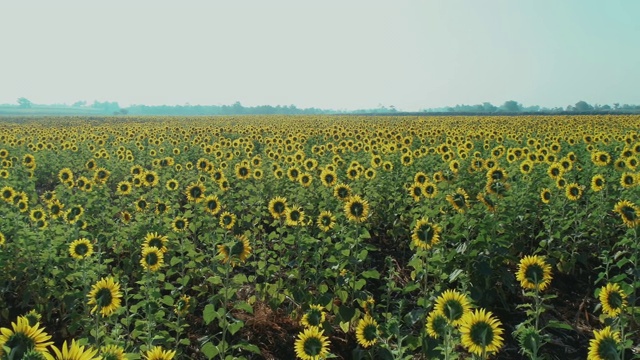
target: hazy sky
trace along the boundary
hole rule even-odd
[[[0,103],[16,103],[17,97],[25,97],[36,103],[71,103],[80,100],[118,101],[122,107],[132,104],[230,104],[236,101],[248,106],[267,104],[339,109],[376,108],[380,104],[409,110],[488,101],[498,105],[511,98],[526,105],[563,106],[582,100],[592,103],[640,103],[640,1],[636,0],[337,0],[307,1],[303,0],[167,1],[119,0],[100,1],[2,0],[0,7]]]

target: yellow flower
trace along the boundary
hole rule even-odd
[[[551,272],[551,266],[545,262],[544,257],[535,255],[533,256],[526,256],[520,260],[517,273],[516,278],[524,289],[544,291],[550,283],[552,279]]]
[[[457,326],[460,322],[463,316],[469,312],[471,308],[470,302],[467,296],[455,290],[445,290],[437,299],[433,310],[445,316],[452,325]]]
[[[621,200],[615,205],[614,210],[616,212],[620,215],[625,225],[630,228],[640,225],[640,207],[639,207],[627,200]]]
[[[347,199],[344,206],[344,209],[347,219],[354,222],[365,222],[369,214],[369,205],[367,201],[363,199],[358,195],[353,195]]]
[[[164,263],[164,253],[154,246],[143,246],[142,250],[140,263],[146,270],[154,272],[160,269],[160,268]]]
[[[54,343],[47,340],[52,338],[41,328],[39,323],[30,326],[29,320],[25,317],[19,316],[16,322],[12,322],[11,328],[0,328],[0,358],[4,359],[7,354],[4,353],[3,347],[11,348],[14,358],[20,359],[23,354],[29,350],[34,350],[40,353],[48,353],[47,347]]]
[[[89,257],[93,254],[93,247],[90,241],[86,238],[82,238],[74,241],[70,244],[69,248],[69,252],[72,257],[79,260]]]
[[[55,346],[51,346],[56,356],[56,360],[97,360],[101,358],[96,356],[98,350],[89,347],[86,349],[74,340],[73,339],[71,343],[68,347],[65,340],[63,344],[62,349],[59,349]]]
[[[602,330],[594,330],[594,339],[591,339],[589,343],[589,350],[587,360],[601,360],[618,359],[621,357],[619,353],[620,349],[621,337],[619,331],[613,331],[609,325]]]
[[[94,305],[90,313],[93,313],[99,310],[102,316],[109,316],[119,308],[121,303],[122,294],[120,291],[120,284],[114,281],[113,277],[103,278],[93,285],[91,290],[87,296],[89,298],[88,305]]]
[[[250,245],[248,238],[244,235],[236,235],[230,243],[218,245],[217,247],[219,255],[222,255],[222,263],[229,263],[233,266],[236,266],[237,264],[245,262],[251,254],[252,248]]]
[[[618,316],[627,305],[626,295],[617,283],[609,283],[601,288],[599,295],[599,299],[602,305],[602,310],[605,315],[612,318]]]
[[[441,229],[438,224],[434,224],[429,222],[428,218],[421,218],[416,224],[412,232],[411,238],[414,245],[419,248],[426,250],[430,249],[434,245],[440,241],[440,237]]]
[[[146,351],[143,355],[143,359],[148,360],[169,360],[173,359],[176,353],[176,351],[169,350],[165,350],[160,346],[155,346],[155,347],[151,349]]]
[[[371,347],[377,342],[379,329],[378,328],[378,323],[369,314],[365,314],[364,318],[359,320],[358,324],[356,328],[356,339],[359,345],[365,348]]]
[[[323,335],[323,330],[321,330],[317,327],[310,327],[305,329],[298,335],[294,345],[294,349],[297,357],[303,360],[320,360],[326,358],[329,354],[329,341],[327,337]]]
[[[504,340],[502,336],[503,330],[501,322],[493,316],[492,312],[486,312],[483,308],[468,312],[463,318],[460,324],[461,342],[464,347],[470,352],[478,356],[487,355],[498,352],[503,345]]]
[[[303,326],[308,328],[313,326],[320,327],[326,318],[325,310],[322,305],[318,305],[312,304],[309,308],[305,313],[300,321]]]

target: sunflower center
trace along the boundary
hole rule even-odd
[[[150,247],[155,247],[159,249],[161,249],[163,246],[164,245],[161,239],[156,237],[149,240],[148,245]]]
[[[349,192],[347,188],[346,188],[343,187],[338,189],[338,194],[340,198],[344,198],[348,196]]]
[[[454,203],[459,207],[464,207],[466,203],[464,196],[460,194],[455,194],[453,197]]]
[[[574,187],[570,188],[570,194],[573,196],[578,196],[579,194],[579,189],[577,187]]]
[[[165,204],[161,203],[157,204],[157,210],[162,213],[166,211],[167,207]]]
[[[176,228],[181,229],[183,229],[185,227],[185,223],[184,220],[179,219],[177,220],[176,220],[175,224]]]
[[[147,205],[146,201],[139,201],[138,203],[138,207],[142,209],[146,208],[147,206]]]
[[[363,337],[368,341],[372,341],[376,339],[377,335],[377,328],[374,324],[369,324],[364,327],[363,332]]]
[[[610,337],[606,337],[601,340],[598,345],[598,354],[601,359],[615,359],[619,358],[618,354],[618,350],[617,343],[614,339]]]
[[[433,228],[430,225],[426,224],[419,228],[417,235],[420,240],[424,242],[429,243],[432,241],[434,234]]]
[[[300,212],[296,210],[294,210],[290,212],[290,219],[294,221],[298,221],[300,218]]]
[[[609,293],[607,304],[613,309],[617,309],[622,307],[623,303],[623,299],[619,292],[615,291]]]
[[[155,176],[152,174],[148,174],[145,176],[145,180],[150,183],[153,183],[155,180]]]
[[[626,219],[630,221],[635,221],[637,216],[634,208],[633,208],[629,206],[624,206],[621,210],[621,212]]]
[[[359,202],[355,202],[351,204],[350,209],[351,213],[355,216],[360,216],[363,214],[364,208],[363,204]]]
[[[224,216],[222,219],[223,223],[226,225],[230,225],[232,222],[232,218],[229,216]]]
[[[530,282],[537,285],[543,281],[544,273],[543,269],[537,264],[531,264],[526,268],[525,273],[525,278]]]
[[[319,326],[322,318],[322,314],[319,310],[313,309],[307,314],[307,318],[306,319],[310,326]]]
[[[459,319],[462,317],[464,310],[462,305],[459,301],[455,300],[450,300],[445,303],[445,305],[443,311],[444,315],[451,321],[454,321]]]
[[[304,346],[303,346],[305,354],[312,357],[317,356],[321,353],[322,347],[322,343],[319,338],[313,337],[308,337],[304,342]]]
[[[102,288],[96,292],[95,298],[96,302],[99,307],[106,307],[110,305],[111,305],[113,298],[112,294],[110,290],[106,288]]]
[[[155,251],[151,251],[145,256],[145,260],[146,262],[149,266],[153,266],[157,264],[158,262],[158,256]]]
[[[192,197],[196,198],[200,197],[200,196],[202,193],[201,189],[199,187],[195,187],[191,189],[190,193]]]
[[[248,175],[248,169],[247,169],[243,167],[242,166],[239,170],[239,174],[244,177]]]
[[[413,191],[414,196],[418,196],[418,197],[422,195],[422,191],[420,187],[415,187],[414,186]]]
[[[88,252],[88,246],[84,243],[80,243],[76,245],[75,249],[75,253],[78,255],[83,256],[87,254]]]
[[[276,202],[273,207],[274,207],[275,212],[279,214],[283,213],[285,210],[285,204],[281,202]]]
[[[634,183],[634,179],[633,176],[625,176],[624,179],[624,183],[627,185],[632,185]]]
[[[210,210],[215,210],[218,206],[218,205],[217,201],[213,200],[212,200],[207,203],[207,208]]]
[[[470,329],[470,335],[472,342],[476,345],[481,347],[485,347],[492,343],[494,335],[491,325],[483,321],[481,321],[472,325]]]
[[[325,226],[327,226],[331,225],[331,218],[328,216],[323,216],[321,219],[321,223]]]
[[[598,178],[598,179],[595,180],[596,187],[597,186],[602,186],[603,184],[603,180]]]
[[[334,176],[330,174],[326,174],[328,175],[325,175],[325,181],[328,183],[332,183],[334,179]]]

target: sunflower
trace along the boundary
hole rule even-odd
[[[190,307],[191,303],[191,299],[188,295],[183,295],[175,302],[174,307],[174,313],[179,316],[183,316],[183,317],[188,314]]]
[[[359,345],[365,348],[371,347],[376,343],[378,339],[379,331],[378,323],[369,314],[365,314],[364,318],[360,319],[356,328],[356,339]]]
[[[123,195],[121,196],[127,195],[131,193],[132,185],[129,181],[122,181],[118,183],[116,193],[119,195]]]
[[[185,191],[186,196],[188,201],[197,203],[202,202],[205,198],[205,193],[206,189],[204,185],[199,182],[195,182],[197,183],[191,183],[187,188]]]
[[[408,190],[409,194],[413,199],[414,201],[418,202],[420,199],[424,194],[424,189],[422,184],[418,183],[414,183],[409,186]]]
[[[465,190],[461,188],[458,188],[455,193],[447,195],[446,199],[454,208],[454,209],[460,213],[464,213],[468,207],[469,197]]]
[[[630,228],[635,227],[640,225],[640,207],[634,204],[627,200],[621,200],[614,206],[614,211],[618,213],[621,217],[625,225]]]
[[[161,215],[166,213],[170,210],[170,206],[166,203],[162,201],[157,201],[155,207],[155,214],[157,215]]]
[[[229,230],[233,229],[234,226],[236,222],[236,215],[226,211],[220,215],[220,218],[219,223],[222,228]]]
[[[140,263],[143,268],[149,271],[154,272],[160,269],[160,268],[164,263],[164,253],[157,248],[153,246],[147,247],[143,246],[142,250]]]
[[[189,225],[189,220],[186,218],[181,216],[177,216],[172,222],[172,229],[176,232],[181,232],[186,231]]]
[[[68,168],[64,168],[59,171],[58,176],[58,178],[62,184],[70,181],[73,182],[74,180],[74,176],[72,170]]]
[[[280,197],[275,197],[269,201],[268,208],[268,209],[270,213],[274,219],[277,219],[285,215],[287,209],[286,202],[286,198]]]
[[[178,189],[179,187],[179,183],[177,180],[173,179],[170,179],[166,182],[165,187],[166,189],[170,191],[174,191]]]
[[[122,211],[120,214],[120,216],[123,222],[125,223],[129,223],[132,219],[132,215],[127,211]]]
[[[546,204],[547,204],[550,202],[551,198],[551,193],[550,189],[546,188],[543,188],[540,193],[540,197],[542,202]]]
[[[467,296],[455,290],[445,290],[437,299],[433,310],[443,315],[449,322],[455,326],[459,325],[464,315],[470,311],[471,305]]]
[[[487,193],[495,195],[501,198],[505,196],[507,191],[510,189],[510,185],[508,183],[501,181],[493,180],[495,181],[488,181],[486,185],[485,186],[485,190]]]
[[[56,360],[88,360],[101,359],[95,356],[99,351],[88,346],[85,350],[85,346],[81,345],[73,339],[71,344],[67,345],[67,341],[64,341],[62,348],[63,349],[59,349],[55,346],[51,346],[56,356]]]
[[[93,253],[93,245],[88,239],[84,238],[79,239],[75,240],[69,245],[69,252],[72,257],[79,260],[90,257]]]
[[[4,245],[6,241],[6,238],[4,234],[0,232],[0,246]]]
[[[285,214],[285,224],[289,226],[300,226],[304,225],[305,216],[304,212],[300,206],[293,206],[287,208]]]
[[[592,177],[591,182],[591,188],[594,192],[598,192],[601,191],[605,188],[606,182],[604,176],[600,174],[597,174]]]
[[[350,186],[346,184],[340,183],[339,183],[334,186],[333,193],[333,195],[340,200],[345,201],[351,196],[352,192],[352,190]]]
[[[623,172],[620,179],[620,184],[623,188],[628,189],[632,188],[638,184],[637,178],[636,174],[627,172]]]
[[[481,191],[476,197],[478,201],[479,201],[486,207],[488,211],[492,212],[496,212],[497,208],[497,204],[488,196],[486,196]]]
[[[414,245],[421,249],[427,250],[440,241],[440,237],[441,229],[439,225],[435,224],[429,222],[428,218],[421,218],[416,224],[412,232],[411,238]]]
[[[423,184],[423,192],[425,197],[431,199],[435,198],[436,197],[438,193],[438,189],[436,185],[436,184],[433,183],[428,181]]]
[[[146,351],[143,355],[143,359],[148,360],[169,360],[173,359],[177,351],[173,350],[165,350],[160,346],[156,346],[151,349]]]
[[[336,183],[338,178],[336,172],[325,168],[326,169],[323,169],[320,175],[320,178],[323,185],[327,187],[333,187]]]
[[[561,164],[557,163],[553,163],[548,167],[547,172],[548,175],[551,179],[556,180],[559,178],[561,178],[564,173],[564,169]]]
[[[148,203],[145,198],[141,198],[137,200],[135,204],[136,210],[138,212],[145,212],[148,207]]]
[[[326,358],[329,354],[329,339],[323,335],[324,330],[321,330],[317,327],[310,327],[305,329],[300,333],[299,333],[295,341],[294,348],[297,357],[303,360],[320,360]]]
[[[540,291],[544,291],[550,283],[552,279],[551,270],[551,266],[545,262],[545,257],[536,255],[530,256],[527,255],[520,260],[517,273],[516,278],[524,289],[527,289]]]
[[[501,323],[493,314],[482,309],[478,309],[469,312],[463,317],[460,324],[461,344],[470,352],[478,356],[488,355],[492,353],[498,352],[503,345],[503,339],[502,334],[505,330],[501,327]]]
[[[43,209],[41,208],[35,208],[37,209],[32,209],[30,212],[29,217],[32,222],[36,222],[40,220],[46,220],[46,215]]]
[[[306,173],[302,173],[298,178],[298,183],[304,187],[309,187],[311,184],[313,180],[313,179],[310,175]]]
[[[317,223],[318,227],[321,231],[326,232],[330,230],[335,226],[336,220],[335,216],[333,215],[331,211],[322,211],[319,215],[317,219]]]
[[[22,161],[23,165],[27,168],[34,168],[36,165],[36,161],[34,156],[30,154],[25,154]]]
[[[168,241],[168,237],[165,235],[161,235],[156,232],[149,232],[145,237],[142,246],[143,249],[149,247],[154,247],[164,254],[168,251],[166,245]]]
[[[94,305],[90,313],[93,313],[99,310],[102,316],[109,316],[120,307],[122,294],[120,290],[120,284],[114,281],[113,277],[103,278],[93,285],[92,288],[87,297],[89,298],[88,305]]]
[[[600,289],[599,298],[602,305],[603,313],[609,317],[614,317],[618,316],[627,305],[626,294],[620,287],[617,283],[609,283]]]
[[[93,181],[98,184],[103,184],[107,181],[111,174],[107,169],[103,168],[97,168],[95,171]]]
[[[601,166],[599,167],[605,166],[611,162],[611,157],[607,152],[601,151],[596,151],[591,154],[591,159],[593,163],[597,166]]]
[[[27,351],[32,350],[40,353],[44,353],[48,354],[47,347],[54,343],[47,341],[52,338],[41,328],[39,323],[30,326],[29,320],[25,317],[19,316],[16,321],[11,323],[11,328],[0,328],[0,358],[4,358],[9,355],[4,353],[4,348],[7,347],[11,349],[11,358],[20,359]]]
[[[125,360],[126,358],[125,354],[124,349],[117,345],[109,345],[101,347],[100,352],[100,353],[102,360]]]
[[[486,174],[487,181],[500,181],[504,182],[508,177],[507,173],[503,168],[499,167],[496,167],[489,169]]]
[[[230,243],[218,245],[217,247],[219,255],[222,256],[222,263],[230,263],[233,267],[240,263],[245,262],[250,255],[252,250],[248,238],[244,235],[236,235]]]
[[[365,222],[369,214],[369,205],[367,201],[363,199],[358,195],[352,195],[345,201],[344,209],[347,219],[354,222]]]
[[[619,350],[620,352],[621,336],[618,331],[613,331],[609,325],[602,330],[594,330],[594,339],[591,339],[589,343],[589,350],[587,360],[606,360],[619,359],[620,357]]]
[[[567,198],[571,201],[575,201],[579,200],[582,196],[583,192],[582,188],[579,184],[575,183],[570,183],[565,186],[565,194]]]
[[[251,176],[251,171],[250,167],[246,165],[240,164],[241,165],[236,165],[235,170],[235,174],[238,179],[243,180],[249,179]]]
[[[443,314],[437,311],[431,311],[426,320],[426,325],[425,323],[427,333],[429,336],[435,339],[445,336],[446,332],[446,328],[448,325],[448,321],[447,317]]]
[[[300,174],[300,172],[296,167],[292,167],[287,170],[287,177],[292,181],[297,181]]]
[[[215,215],[219,213],[221,209],[221,207],[219,199],[216,195],[210,195],[206,197],[205,198],[203,202],[204,206],[204,211],[212,215]]]
[[[306,329],[313,326],[317,327],[321,327],[326,318],[326,313],[324,308],[322,305],[318,305],[312,304],[303,316],[300,322]]]

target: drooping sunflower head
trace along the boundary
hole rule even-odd
[[[448,289],[444,291],[436,300],[434,311],[438,312],[445,316],[450,323],[455,326],[459,325],[464,315],[468,313],[471,308],[471,304],[467,296],[455,290]]]
[[[321,327],[324,322],[326,318],[326,313],[325,309],[322,305],[318,305],[312,304],[309,308],[304,314],[300,322],[303,326],[308,328],[312,326]]]
[[[305,218],[305,214],[300,206],[291,206],[286,209],[285,216],[285,224],[289,226],[300,226],[304,225]]]
[[[353,195],[347,199],[344,206],[344,209],[347,219],[351,221],[360,223],[365,222],[369,214],[369,203],[358,195]]]
[[[21,359],[27,352],[32,351],[44,354],[48,354],[47,347],[54,343],[48,340],[52,338],[41,328],[39,323],[31,325],[27,317],[19,316],[16,321],[11,323],[11,328],[0,328],[0,358],[4,358],[9,354],[5,354],[4,347],[7,347],[11,349],[12,358]]]
[[[602,308],[603,313],[609,317],[617,317],[627,305],[627,296],[617,283],[609,283],[600,289],[599,298]]]
[[[326,358],[329,354],[329,340],[323,333],[324,331],[317,327],[310,327],[305,329],[300,333],[298,335],[294,345],[296,356],[303,360],[318,360]]]
[[[447,195],[446,200],[452,205],[454,209],[460,213],[464,213],[468,207],[469,197],[465,190],[459,187],[454,194]]]
[[[79,239],[75,240],[70,244],[69,248],[69,252],[72,257],[79,260],[90,257],[93,253],[93,245],[88,239],[84,238]]]
[[[143,248],[150,247],[154,247],[164,254],[167,250],[166,244],[168,243],[168,237],[165,235],[161,235],[156,232],[149,232],[145,237],[142,246]]]
[[[236,222],[236,215],[226,211],[220,215],[220,218],[219,223],[222,228],[229,230],[233,229],[234,226]]]
[[[479,192],[476,198],[479,201],[486,207],[488,211],[492,212],[496,212],[497,209],[497,205],[495,201],[491,199],[492,198],[487,195],[486,195],[481,192],[480,194]]]
[[[441,230],[440,225],[429,222],[429,218],[421,218],[416,224],[413,229],[411,237],[413,245],[421,249],[427,250],[429,249],[440,241],[440,236]]]
[[[379,333],[379,329],[377,321],[372,317],[368,314],[364,314],[366,315],[361,319],[360,319],[356,328],[356,339],[359,345],[365,348],[373,346],[378,340]]]
[[[478,356],[487,355],[498,352],[505,342],[502,336],[504,330],[500,321],[494,317],[492,313],[488,312],[483,309],[477,309],[467,313],[463,318],[460,325],[461,341],[462,345],[470,352]]]
[[[589,345],[588,360],[598,360],[619,359],[621,336],[619,332],[612,330],[610,326],[608,326],[601,330],[594,330],[594,339],[590,339]]]
[[[122,294],[120,290],[120,284],[115,281],[111,276],[107,278],[103,278],[93,285],[90,292],[87,296],[89,300],[88,305],[93,305],[91,312],[92,314],[98,310],[102,316],[109,316],[119,308],[121,303]]]
[[[160,268],[164,263],[164,253],[157,248],[153,246],[143,246],[141,254],[141,258],[140,263],[143,268],[148,271],[154,272],[160,269]]]
[[[621,217],[625,225],[630,228],[635,227],[640,225],[640,207],[634,204],[627,200],[621,200],[614,206],[614,211],[618,213]]]
[[[336,220],[335,216],[329,211],[322,211],[319,215],[317,221],[317,223],[318,227],[321,231],[326,232],[330,230],[335,226]]]
[[[536,255],[531,256],[527,255],[522,258],[519,263],[516,278],[524,289],[542,291],[546,289],[551,282],[552,278],[551,271],[551,266],[547,264],[544,257]]]
[[[189,312],[191,304],[191,299],[188,295],[183,295],[175,302],[174,307],[174,311],[176,315],[180,316],[184,316]]]
[[[285,198],[277,196],[276,197],[270,200],[268,205],[268,209],[270,213],[274,219],[277,219],[285,215],[287,208],[286,202],[286,198]]]

